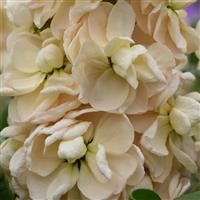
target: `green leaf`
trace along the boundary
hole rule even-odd
[[[14,195],[11,190],[9,186],[9,184],[7,180],[4,172],[1,166],[0,167],[0,199],[5,200],[14,200]]]
[[[4,127],[8,126],[7,121],[8,110],[9,98],[4,97],[0,97],[0,132]]]
[[[147,189],[138,189],[134,191],[133,191],[130,196],[129,199],[130,200],[161,200],[161,199],[154,191]]]
[[[200,200],[200,191],[196,191],[198,192],[192,192],[194,193],[187,194],[175,199],[176,200]]]

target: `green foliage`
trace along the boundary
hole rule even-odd
[[[198,60],[195,54],[193,53],[189,55],[188,56],[188,64],[186,66],[185,71],[188,71],[194,74],[196,78],[196,79],[192,85],[191,91],[196,91],[200,92],[200,71],[198,70],[197,69]]]
[[[9,186],[9,184],[4,172],[1,166],[0,167],[0,199],[3,200],[14,200],[14,196]]]
[[[156,193],[151,190],[147,189],[136,189],[138,190],[134,190],[131,194],[129,198],[129,200],[161,200],[161,199]]]
[[[8,126],[7,121],[8,110],[9,98],[1,97],[0,98],[0,132],[4,127]]]
[[[200,200],[200,191],[196,191],[198,192],[194,192],[192,193],[186,194],[178,198],[175,199],[178,200]]]
[[[42,28],[38,28],[34,23],[33,26],[34,33],[38,34],[44,30],[50,27],[50,26],[52,19],[53,18],[51,18],[47,20],[45,24],[44,24]]]

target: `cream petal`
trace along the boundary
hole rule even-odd
[[[53,35],[58,39],[62,39],[62,37],[64,33],[65,30],[69,24],[68,14],[69,14],[70,7],[73,5],[74,1],[72,0],[68,1],[70,0],[62,2],[62,3],[57,11],[54,16],[51,22],[50,27],[51,30]]]
[[[58,152],[58,157],[61,159],[66,160],[70,163],[72,163],[79,159],[80,159],[86,154],[87,148],[85,144],[82,136],[80,136],[72,140],[66,141],[61,141],[59,145]]]
[[[142,151],[144,155],[145,161],[146,164],[150,172],[150,175],[153,181],[161,183],[163,183],[169,175],[171,171],[172,167],[173,156],[171,152],[166,156],[158,156],[153,154],[147,150],[146,151],[143,147],[142,150]]]
[[[44,87],[41,92],[41,94],[60,94],[60,93],[65,94],[72,96],[74,96],[78,95],[79,91],[79,87],[78,86],[73,79],[71,75],[64,72],[65,71],[59,70],[61,71],[56,71],[49,77],[45,83]]]
[[[67,164],[62,164],[57,170],[51,174],[45,177],[42,177],[34,173],[30,172],[29,172],[27,176],[27,186],[29,193],[30,198],[33,199],[47,199],[46,197],[48,188],[50,184],[51,183],[56,179],[61,169],[65,167],[66,165]]]
[[[11,102],[9,106],[9,115],[11,119],[12,120],[16,122],[26,122],[30,120],[38,113],[42,111],[46,111],[47,107],[48,108],[54,103],[57,96],[55,95],[44,96],[39,94],[40,92],[40,88],[29,94],[18,97],[15,97]],[[34,101],[31,100],[35,99],[34,100]]]
[[[105,33],[107,22],[108,17],[111,10],[113,6],[112,5],[112,4],[105,2],[104,4],[104,2],[98,6],[97,9],[90,13],[88,17],[88,26],[90,35],[93,41],[95,41],[98,45],[103,46],[105,45],[107,40],[106,37]]]
[[[164,45],[160,43],[155,43],[151,45],[148,48],[149,53],[151,54],[156,61],[160,69],[167,69],[171,67],[174,67],[176,65],[175,58],[173,54],[170,49],[169,49]],[[160,53],[161,52],[163,53]]]
[[[146,130],[142,136],[141,144],[148,150],[153,153],[159,156],[165,156],[169,154],[169,152],[166,146],[167,139],[169,135],[169,134],[172,130],[171,126],[170,126],[168,117],[164,116],[158,116],[157,118],[150,127]]]
[[[199,48],[200,40],[198,33],[191,27],[187,25],[182,24],[181,28],[182,30],[182,34],[185,39],[187,42],[187,53],[191,53],[195,51]]]
[[[97,164],[96,157],[96,152],[97,151],[93,152],[94,150],[92,149],[91,151],[90,147],[88,147],[89,151],[87,152],[86,157],[87,164],[93,175],[99,182],[104,183],[108,181],[108,180],[101,172]]]
[[[82,103],[88,103],[91,92],[93,89],[95,85],[96,81],[108,67],[107,64],[97,60],[91,60],[86,63],[82,71],[80,67],[79,70],[77,66],[77,72],[75,68],[73,71],[73,74],[77,80],[81,83],[80,86],[80,93],[79,98]],[[78,72],[79,74],[81,70],[81,74],[77,75]]]
[[[90,199],[102,200],[107,198],[112,195],[114,189],[112,184],[111,182],[101,183],[96,179],[90,171],[88,167],[85,163],[82,162],[81,165],[80,172],[80,176],[78,182],[78,187],[82,194],[86,197]]]
[[[178,18],[177,14],[176,14],[170,9],[168,9],[169,22],[168,25],[169,35],[170,33],[171,38],[178,48],[185,50],[186,50],[186,45],[187,45],[185,40],[181,33],[180,26],[180,22]]]
[[[66,114],[67,112],[77,108],[80,106],[80,103],[77,98],[72,98],[70,97],[65,99],[65,103],[61,103],[61,104],[55,107],[50,108],[47,110],[44,109],[39,112],[32,117],[32,122],[38,124],[43,123],[54,122],[58,120]],[[49,98],[47,99],[52,99],[53,101],[53,98]],[[57,102],[59,102],[59,99],[57,99]],[[56,97],[55,94],[54,97]],[[49,97],[48,95],[47,97]]]
[[[170,147],[176,158],[184,167],[192,173],[198,172],[197,171],[197,166],[194,160],[187,154],[179,148],[180,144],[179,145],[180,141],[180,137],[174,134],[171,134],[169,140]]]
[[[93,10],[99,5],[100,1],[96,1],[96,0],[93,2],[89,1],[89,2],[76,1],[78,2],[70,9],[69,15],[69,18],[72,23],[77,23],[80,19],[83,16],[89,12]]]
[[[104,145],[106,152],[117,154],[125,153],[131,146],[134,139],[134,130],[130,122],[126,116],[124,115],[107,114],[102,117],[102,118],[97,126],[93,142],[90,144],[96,144],[96,143]]]
[[[63,136],[63,140],[70,140],[75,138],[81,136],[86,133],[91,125],[92,125],[91,122],[90,122],[84,121],[86,122],[81,122],[71,126],[72,127],[69,127],[65,134]]]
[[[119,49],[124,48],[129,48],[131,43],[132,45],[134,42],[131,38],[125,37],[117,37],[115,38],[114,38],[105,46],[104,51],[107,57],[112,57]]]
[[[157,114],[153,112],[146,112],[146,113],[139,115],[130,115],[128,116],[136,132],[143,133],[149,128],[147,127],[150,127],[156,119],[157,118]]]
[[[127,37],[131,37],[132,34],[134,29],[135,23],[135,14],[130,4],[124,0],[119,0],[114,6],[110,13],[108,20],[107,27],[107,37],[109,41],[115,37],[119,37],[122,36]],[[117,19],[119,20],[116,20]]]
[[[117,195],[122,192],[126,184],[126,180],[122,177],[116,173],[113,173],[112,180],[111,179],[112,184],[114,187],[114,189],[113,194],[116,195]]]
[[[64,118],[60,120],[56,123],[51,126],[45,127],[42,129],[42,133],[51,135],[47,138],[49,138],[54,134],[51,134],[57,131],[59,131],[63,129],[68,127],[76,122],[76,120],[72,119],[66,119]]]
[[[11,137],[15,137],[20,136],[20,135],[29,133],[31,130],[32,126],[28,124],[23,124],[25,125],[19,124],[21,125],[12,125],[4,128],[0,133],[0,135],[6,138]]]
[[[147,110],[148,112],[148,101],[147,90],[144,84],[140,83],[139,84],[136,90],[136,95],[135,100],[133,100],[132,104],[127,108],[126,113],[131,115],[145,113]]]
[[[50,158],[44,155],[44,145],[46,137],[47,136],[41,135],[36,137],[30,146],[27,146],[27,161],[28,169],[33,172],[41,176],[46,176],[53,172],[63,161],[59,159],[56,157],[52,158],[52,157]],[[40,163],[40,165],[37,164]]]
[[[151,178],[147,175],[145,175],[143,179],[142,179],[140,183],[139,183],[133,188],[137,189],[141,189],[141,188],[153,190],[153,186]]]
[[[106,155],[105,149],[103,145],[99,144],[98,147],[98,149],[96,155],[96,161],[98,168],[103,175],[109,180],[110,180],[112,176],[112,172],[109,165],[107,160]]]
[[[174,108],[178,109],[179,110],[185,114],[189,119],[192,124],[195,123],[196,123],[200,122],[200,103],[193,99],[189,97],[185,96],[178,96],[175,102]]]
[[[30,4],[31,12],[32,10],[33,19],[35,24],[38,28],[42,28],[44,26],[48,19],[49,19],[54,16],[54,15],[58,9],[62,1],[50,1],[48,2],[32,2],[32,4]],[[38,4],[40,5],[37,5]]]
[[[42,177],[30,172],[27,176],[27,186],[29,193],[30,198],[33,199],[45,199],[46,197],[46,192],[49,184],[51,180],[52,176]]]
[[[127,153],[123,153],[125,154],[117,155],[108,155],[107,158],[110,167],[113,172],[114,173],[115,173],[127,182],[127,181],[131,176],[133,174],[137,167],[137,160],[131,155]]]
[[[169,116],[170,122],[173,128],[178,134],[183,135],[187,134],[190,131],[191,127],[191,123],[189,119],[185,113],[178,110],[179,109],[173,108],[172,111],[171,111]]]
[[[95,43],[91,41],[90,42],[86,42],[82,45],[78,58],[77,57],[77,62],[75,63],[75,67],[79,65],[79,63],[83,62],[87,62],[89,60],[98,60],[108,64],[108,61],[103,52],[101,48]]]
[[[64,43],[65,55],[66,53],[67,57],[72,64],[76,63],[77,59],[78,54],[79,55],[81,47],[80,41],[78,35],[79,37],[78,33],[81,31],[79,30],[78,32],[73,38],[69,44],[67,42],[69,41],[66,41],[69,34],[71,36],[69,32],[68,34],[68,30],[67,28],[64,34],[64,39],[65,37]],[[78,26],[77,28],[79,28]]]
[[[180,75],[179,73],[175,73],[173,74],[169,74],[169,79],[168,77],[167,83],[164,88],[162,88],[163,86],[160,88],[159,87],[159,91],[161,88],[161,91],[157,94],[156,94],[150,99],[149,103],[154,109],[160,107],[158,106],[162,105],[167,102],[167,101],[177,90],[180,84]]]
[[[62,196],[63,195],[73,188],[76,183],[78,179],[79,175],[78,167],[75,165],[73,166],[69,164],[65,164],[62,169],[60,169],[57,175],[49,185],[47,191],[47,199],[52,200],[59,200]]]
[[[139,184],[142,180],[143,179],[145,174],[144,165],[144,157],[140,149],[135,145],[134,145],[129,149],[128,153],[131,157],[135,159],[137,163],[137,166],[133,173],[129,178],[127,184],[132,186],[135,185]]]
[[[153,36],[153,38],[157,41],[161,43],[165,43],[167,32],[168,34],[168,29],[167,25],[168,21],[167,13],[167,9],[163,8],[165,9],[160,8],[162,7],[161,3],[160,5],[156,6],[149,15],[148,19],[150,19],[152,24],[150,24],[150,27],[147,27],[152,30]],[[153,14],[154,19],[152,21],[151,18],[151,14]]]
[[[139,80],[141,80],[145,82],[150,82],[161,81],[165,82],[166,80],[163,74],[159,68],[159,67],[153,57],[148,53],[145,54],[140,56],[134,61],[134,65],[136,69],[137,75]]]
[[[182,178],[180,173],[176,173],[178,174],[175,174],[169,184],[169,196],[174,199],[174,198],[178,197],[184,193],[190,186],[191,184],[189,179],[184,177],[183,176]]]
[[[108,69],[101,75],[97,81],[92,94],[91,95],[90,99],[90,103],[95,109],[104,111],[113,110],[119,108],[127,98],[129,91],[129,86],[127,82],[115,74],[113,73],[112,69]]]
[[[18,76],[15,76],[15,73],[14,75],[8,82],[9,86],[13,88],[16,92],[19,92],[19,94],[24,94],[29,93],[33,91],[40,86],[40,85],[44,80],[46,75],[39,72],[38,73],[32,74],[31,75],[25,74],[18,74]]]
[[[27,37],[22,35],[20,39],[16,41],[12,50],[11,59],[12,57],[12,62],[14,67],[21,72],[26,73],[34,73],[39,71],[38,67],[36,65],[35,60],[38,53],[40,49],[41,42],[40,39],[35,36],[30,35],[28,36]],[[26,51],[23,50],[27,49],[26,50]]]
[[[26,168],[26,158],[25,151],[24,147],[22,147],[18,149],[12,157],[9,164],[9,168],[12,176],[15,177],[20,184],[21,185],[25,186],[26,184],[27,169]]]

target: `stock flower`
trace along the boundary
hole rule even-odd
[[[199,134],[193,129],[199,124],[200,120],[200,112],[199,93],[191,93],[184,96],[178,96],[175,98],[171,98],[167,103],[160,107],[158,116],[157,116],[152,124],[145,130],[141,140],[141,143],[144,148],[143,152],[148,166],[149,166],[151,172],[151,176],[153,180],[160,182],[164,181],[169,174],[171,170],[172,164],[172,158],[173,156],[189,171],[193,173],[197,172],[197,167],[196,162],[197,156],[195,150],[195,144],[191,136]],[[156,167],[157,163],[163,163]]]
[[[38,89],[31,93],[22,96],[16,97],[11,100],[9,107],[9,120],[13,123],[21,123],[28,122],[40,124],[42,123],[46,123],[51,121],[55,121],[62,117],[66,112],[79,107],[80,103],[78,100],[77,96],[79,89],[77,85],[72,78],[71,75],[61,71],[57,71],[59,72],[54,72],[52,76],[48,80],[43,87],[39,87]]]
[[[0,90],[2,95],[12,95],[16,96],[11,102],[9,106],[9,112],[10,120],[14,123],[34,121],[35,117],[38,121],[33,123],[42,123],[48,121],[54,121],[60,118],[68,111],[72,109],[77,108],[80,104],[77,98],[80,89],[73,79],[71,73],[71,67],[70,62],[64,63],[64,54],[62,49],[59,44],[59,42],[52,37],[44,37],[42,33],[40,37],[29,33],[20,32],[18,33],[13,33],[8,40],[8,49],[10,53],[10,59],[9,64],[1,75],[1,86]],[[42,38],[45,38],[43,41]]]
[[[53,0],[49,1],[41,0],[40,1],[34,0],[29,0],[29,2],[28,6],[33,17],[33,21],[35,25],[39,28],[42,28],[47,21],[49,19],[53,17],[57,11],[62,2],[62,1]]]
[[[80,93],[79,98],[82,103],[89,103],[97,110],[109,111],[118,110],[125,111],[132,103],[135,98],[136,89],[139,88],[139,81],[146,83],[159,82],[164,82],[165,78],[154,58],[151,55],[146,48],[141,45],[130,45],[134,43],[130,38],[114,38],[108,43],[104,49],[101,48],[93,42],[88,42],[83,45],[80,54],[74,67],[72,73],[75,79],[80,85]]]
[[[80,49],[85,42],[89,41],[93,41],[100,46],[103,47],[111,40],[115,37],[129,37],[131,38],[135,24],[135,15],[133,10],[131,6],[127,1],[123,0],[119,0],[115,5],[107,2],[101,2],[97,7],[97,4],[91,3],[87,6],[87,4],[78,6],[78,5],[72,9],[70,17],[71,21],[71,26],[69,20],[69,27],[67,27],[64,33],[64,46],[65,52],[71,62],[74,64],[79,53]],[[90,12],[86,13],[90,8]],[[82,8],[80,13],[79,9]],[[62,10],[65,12],[65,9]]]
[[[143,32],[151,36],[154,40],[163,44],[169,47],[175,55],[177,59],[182,59],[184,53],[190,53],[197,50],[198,46],[198,39],[199,41],[198,35],[194,29],[187,25],[184,21],[184,16],[185,14],[183,10],[175,10],[182,8],[193,2],[189,1],[182,1],[179,4],[178,1],[150,1],[146,2],[145,0],[137,1],[131,0],[136,16],[138,25]]]
[[[31,199],[59,199],[65,195],[67,199],[73,199],[74,195],[78,198],[85,197],[89,199],[109,199],[109,197],[117,195],[122,191],[127,183],[133,185],[141,180],[144,174],[143,163],[143,157],[139,148],[132,144],[134,137],[134,131],[132,126],[128,119],[125,115],[107,114],[95,113],[92,109],[88,109],[69,113],[66,117],[51,126],[41,125],[34,130],[26,140],[25,145],[16,152],[10,163],[10,169],[12,174],[12,169],[16,172],[20,171],[26,171],[27,176],[26,181]],[[84,120],[86,112],[87,114],[87,121]],[[15,161],[20,159],[19,166]],[[77,118],[69,118],[75,116]],[[92,111],[92,114],[87,113]]]
[[[2,75],[1,80],[2,85],[1,88],[2,92],[9,95],[20,95],[32,92],[37,88],[44,82],[46,77],[55,69],[63,67],[63,59],[64,55],[62,50],[57,45],[52,43],[48,44],[42,43],[41,37],[35,35],[30,33],[24,32],[19,32],[17,33],[13,33],[8,40],[8,50],[10,54],[9,57],[9,63]]]
[[[54,16],[51,23],[50,27],[53,34],[57,39],[63,39],[63,35],[66,29],[67,33],[69,31],[77,30],[73,28],[76,27],[76,24],[81,24],[81,20],[91,11],[98,7],[98,6],[101,1],[102,0],[89,0],[82,2],[84,1],[75,0],[72,0],[68,1],[62,1],[62,2],[58,10]],[[69,40],[73,38],[73,34],[71,35],[69,34],[67,38],[64,39]]]

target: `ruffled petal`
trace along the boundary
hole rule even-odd
[[[82,194],[86,197],[90,199],[94,199],[99,200],[105,199],[111,196],[113,192],[114,189],[112,183],[109,181],[105,183],[100,183],[93,175],[86,164],[82,162],[81,165],[80,172],[80,176],[78,182],[78,187]]]
[[[112,9],[108,19],[107,30],[107,37],[109,41],[115,37],[131,37],[132,34],[134,29],[135,23],[135,14],[130,4],[127,2],[123,0],[119,0],[114,6],[113,9]]]
[[[47,199],[58,200],[66,193],[73,188],[76,183],[78,179],[79,173],[77,165],[73,166],[69,164],[64,164],[62,168],[59,171],[57,175],[49,185],[47,191]]]
[[[96,84],[90,98],[90,102],[93,107],[98,110],[109,111],[109,110],[113,110],[118,108],[123,104],[127,97],[129,92],[129,86],[127,82],[120,77],[113,73],[112,69],[108,69],[102,74],[96,82]]]
[[[169,152],[166,145],[167,139],[169,135],[169,134],[172,130],[171,126],[170,126],[168,117],[162,116],[158,116],[156,120],[153,123],[144,133],[142,137],[141,144],[147,149],[151,152],[159,156],[165,156],[169,154]]]
[[[131,146],[134,139],[134,130],[130,122],[126,116],[124,115],[107,114],[102,117],[102,118],[97,126],[93,142],[92,141],[91,145],[96,143],[101,144],[105,147],[106,152],[117,154],[125,153]]]

